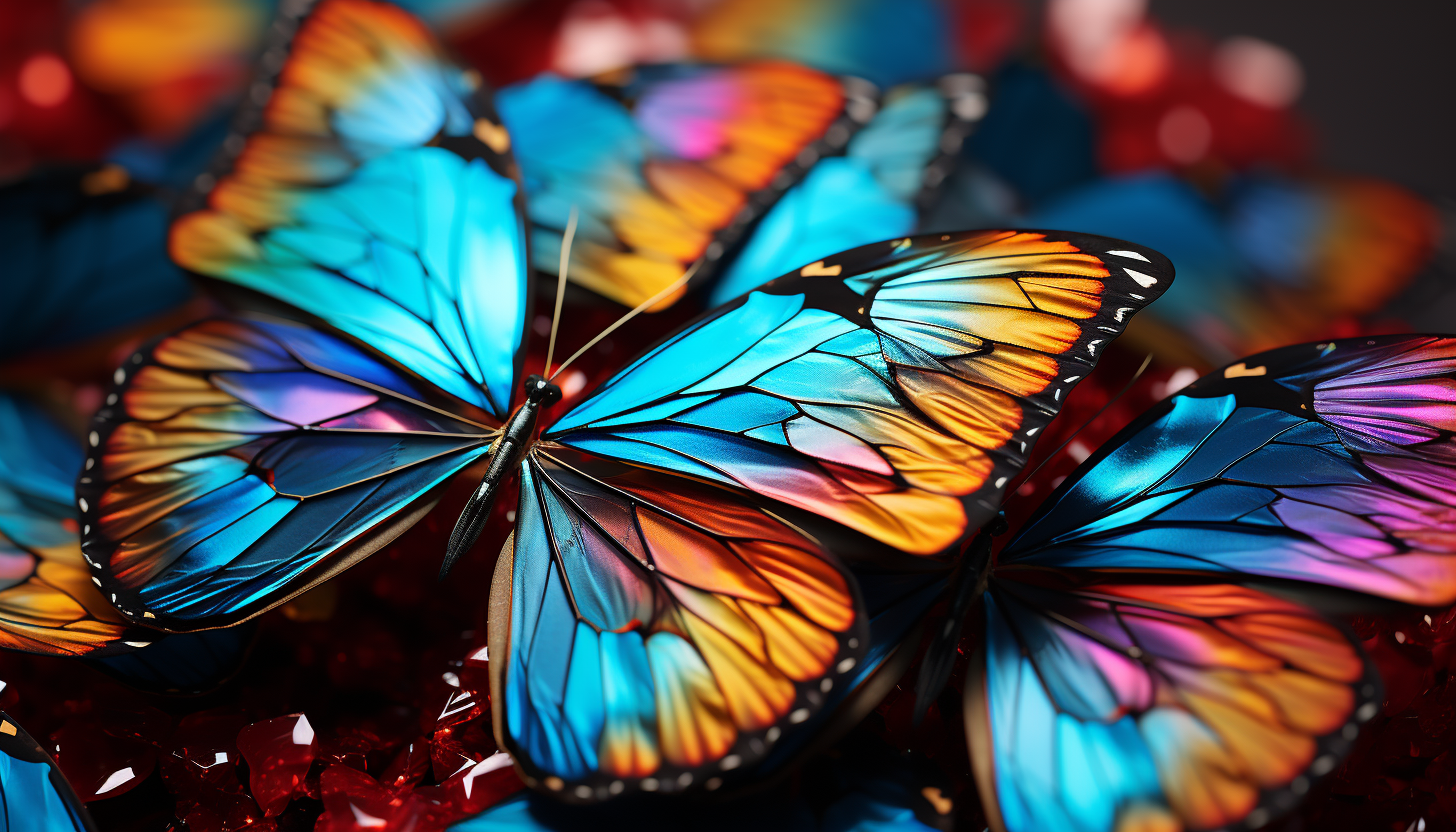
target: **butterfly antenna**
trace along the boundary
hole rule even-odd
[[[1073,441],[1086,427],[1094,422],[1115,403],[1128,393],[1148,367],[1154,356],[1150,353],[1145,358],[1139,368],[1120,391],[1107,402],[1091,417],[1082,423],[1066,440],[1029,472],[1019,478],[1014,485],[1018,487],[1029,480]]]
[[[544,368],[544,372],[549,376],[564,298],[571,248],[578,221],[578,207],[573,205],[570,211],[562,242],[554,308]]]
[[[639,314],[687,284],[701,265],[700,259],[686,270],[683,275],[624,315],[580,348],[550,374],[547,380],[552,379],[577,359],[617,329]]]

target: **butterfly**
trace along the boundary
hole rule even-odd
[[[1317,778],[1331,771],[1381,705],[1379,678],[1353,637],[1319,612],[1342,592],[1426,606],[1450,605],[1456,593],[1456,337],[1403,335],[1291,346],[1247,358],[1204,377],[1148,410],[1073,472],[1001,551],[987,577],[980,615],[984,631],[965,686],[967,730],[980,791],[993,829],[1017,832],[1045,829],[1087,830],[1260,828],[1295,805]]]
[[[128,620],[168,632],[235,625],[283,602],[374,552],[429,510],[443,483],[478,461],[486,471],[446,551],[447,562],[468,551],[501,488],[519,487],[514,532],[498,561],[489,596],[492,701],[496,732],[530,782],[569,801],[593,802],[634,791],[712,790],[769,766],[865,704],[875,670],[907,655],[896,648],[943,585],[961,547],[997,510],[1001,493],[1068,392],[1133,315],[1172,281],[1167,259],[1135,244],[1060,232],[991,231],[896,237],[805,264],[695,320],[560,415],[551,409],[562,392],[546,377],[521,378],[532,285],[519,183],[498,119],[473,77],[445,63],[420,25],[394,7],[360,0],[327,0],[290,27],[291,45],[267,49],[263,63],[282,67],[245,140],[233,145],[205,202],[173,224],[172,252],[184,265],[264,299],[247,315],[200,322],[159,340],[123,363],[87,438],[90,451],[76,486],[85,553],[94,577]]]
[[[95,826],[85,807],[53,761],[41,746],[14,721],[0,712],[0,832],[94,832]]]
[[[683,64],[630,68],[589,82],[546,75],[501,90],[496,99],[528,196],[533,262],[542,271],[555,273],[572,209],[580,214],[568,272],[572,282],[630,307],[657,296],[692,268],[695,285],[712,287],[709,303],[719,303],[789,269],[836,252],[914,230],[927,195],[950,172],[961,143],[985,108],[984,90],[977,75],[952,73],[931,84],[905,84],[882,94],[871,84],[780,61],[757,61],[723,66]],[[671,304],[687,290],[679,287],[655,301],[658,308]]]

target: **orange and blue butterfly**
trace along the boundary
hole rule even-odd
[[[169,632],[233,625],[273,607],[368,555],[427,511],[439,486],[479,459],[488,471],[448,556],[466,552],[499,485],[520,484],[516,529],[491,589],[496,729],[531,782],[573,801],[596,801],[629,791],[714,790],[816,732],[890,655],[955,562],[955,552],[990,517],[1037,434],[1132,314],[1166,288],[1173,269],[1154,251],[1075,233],[997,231],[902,237],[824,258],[738,297],[681,331],[561,416],[550,411],[558,392],[548,379],[522,380],[521,357],[533,288],[513,143],[472,76],[446,64],[420,26],[394,7],[357,0],[323,2],[299,23],[269,99],[249,117],[257,129],[231,147],[203,204],[173,225],[172,253],[186,267],[267,299],[274,314],[204,321],[160,340],[123,364],[87,439],[91,448],[77,485],[85,553],[94,577],[128,620]]]
[[[993,561],[986,532],[1032,444],[1131,317],[1168,288],[1173,265],[1151,249],[1101,237],[1038,230],[898,236],[802,264],[697,318],[558,416],[551,378],[521,378],[533,283],[514,144],[473,77],[448,65],[420,26],[395,8],[362,0],[327,0],[302,19],[252,130],[219,167],[205,203],[173,226],[172,253],[185,267],[245,291],[254,313],[199,323],[159,340],[124,363],[94,424],[76,494],[91,575],[132,623],[181,632],[238,624],[365,558],[429,510],[440,486],[478,460],[487,469],[446,554],[466,555],[498,490],[515,482],[521,497],[488,596],[494,730],[530,783],[565,800],[589,804],[629,793],[713,791],[784,766],[812,739],[854,719],[912,658],[904,638],[953,578],[982,597],[984,653],[967,688],[978,779],[993,822],[1004,830],[1202,828],[1266,822],[1329,770],[1374,710],[1377,683],[1348,637],[1322,619],[1304,587],[1315,584],[1429,605],[1456,598],[1451,530],[1452,346],[1437,337],[1332,343],[1248,359],[1174,397],[1096,456]]]

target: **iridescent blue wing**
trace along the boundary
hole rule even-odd
[[[779,278],[692,323],[599,388],[546,431],[542,438],[595,454],[745,490],[833,522],[900,551],[927,557],[950,551],[997,511],[1003,487],[1024,463],[1029,446],[1060,406],[1066,391],[1089,371],[1130,317],[1172,281],[1172,266],[1154,251],[1104,238],[1054,232],[987,231],[905,238],[846,251]]]
[[[0,392],[0,647],[41,654],[74,656],[130,650],[123,641],[147,642],[153,637],[128,625],[94,585],[82,558],[74,508],[74,480],[85,456],[80,443],[33,403],[13,394]]]
[[[978,784],[991,827],[1001,832],[1055,829],[1073,832],[1120,832],[1149,829],[1257,829],[1294,806],[1316,778],[1331,772],[1380,703],[1379,679],[1351,637],[1304,605],[1248,587],[1201,579],[1181,582],[1136,575],[1073,575],[1057,569],[993,578],[984,602],[985,642],[966,683],[966,722]]]
[[[568,273],[573,282],[625,305],[634,307],[664,290],[697,262],[697,280],[708,283],[759,217],[822,156],[841,154],[852,133],[875,111],[875,100],[868,85],[843,81],[802,66],[772,61],[725,66],[673,65],[633,69],[617,82],[598,84],[546,75],[501,91],[498,105],[514,140],[529,198],[533,259],[538,270],[557,271],[563,232],[574,206],[580,215]],[[659,302],[665,306],[682,294],[681,290]]]
[[[386,364],[339,337],[295,323],[259,318],[204,321],[163,339],[125,362],[88,435],[90,450],[75,492],[82,515],[83,549],[96,582],[129,620],[163,629],[186,631],[233,624],[265,611],[359,561],[404,530],[431,506],[428,496],[436,486],[483,454],[496,434],[489,416]]]
[[[710,788],[753,774],[777,744],[799,745],[888,657],[953,563],[955,545],[995,511],[992,502],[1064,395],[1129,315],[1171,278],[1171,268],[1157,254],[1105,239],[1032,232],[985,232],[893,241],[837,255],[767,285],[690,325],[642,358],[548,428],[526,467],[517,535],[493,584],[493,646],[498,732],[529,777],[573,800],[599,800],[630,789]],[[857,589],[860,577],[875,583],[871,608]]]
[[[1449,604],[1456,596],[1456,339],[1428,336],[1391,336],[1295,346],[1257,355],[1197,381],[1134,422],[1066,480],[1000,555],[986,602],[986,656],[968,690],[968,713],[983,799],[1010,832],[1058,827],[1099,832],[1128,828],[1258,828],[1293,805],[1317,777],[1329,772],[1379,706],[1378,681],[1350,637],[1314,612],[1327,587],[1419,604]]]
[[[84,805],[67,782],[57,766],[36,741],[5,714],[0,713],[0,832],[94,832],[95,827]]]
[[[538,449],[523,467],[521,500],[513,543],[502,553],[492,592],[491,632],[496,729],[531,783],[576,802],[598,801],[627,792],[713,790],[748,774],[781,741],[788,742],[856,673],[869,645],[867,622],[854,580],[812,537],[741,494],[554,446]]]
[[[1205,377],[1158,405],[1109,442],[1058,489],[1001,555],[1001,566],[1200,572],[1226,581],[1253,576],[1330,586],[1416,604],[1445,605],[1456,597],[1456,339],[1432,336],[1388,336],[1295,346],[1257,355]]]
[[[186,268],[282,302],[352,336],[459,399],[506,418],[523,356],[523,339],[531,302],[521,196],[508,152],[510,140],[491,111],[477,76],[450,64],[423,25],[396,7],[371,0],[322,0],[300,20],[284,17],[273,28],[292,37],[267,46],[264,63],[282,66],[275,77],[254,87],[254,108],[238,118],[247,131],[226,140],[217,172],[197,179],[208,206],[180,218],[171,229],[172,256]]]
[[[192,292],[184,273],[169,261],[166,251],[167,206],[150,190],[131,181],[125,169],[111,165],[44,171],[0,189],[0,249],[6,253],[5,279],[0,282],[0,361],[33,350],[51,348],[86,340],[161,314],[187,301]]]
[[[710,304],[719,305],[777,276],[835,253],[894,236],[915,233],[938,188],[952,170],[962,142],[986,108],[983,81],[973,74],[943,76],[937,84],[907,85],[888,91],[871,121],[850,140],[842,156],[829,156],[818,160],[801,181],[788,190],[753,229],[720,277],[711,280]]]

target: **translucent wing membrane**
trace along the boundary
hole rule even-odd
[[[265,319],[203,321],[164,339],[124,364],[88,438],[92,448],[77,488],[87,558],[104,590],[130,619],[170,630],[192,630],[235,623],[278,604],[356,562],[402,531],[429,506],[419,499],[486,451],[497,430],[471,418],[487,416],[426,388],[341,339],[298,324]]]
[[[704,280],[762,213],[822,155],[842,152],[853,130],[875,110],[869,89],[846,88],[840,80],[795,64],[764,62],[725,67],[689,66],[650,67],[632,71],[621,81],[598,84],[546,76],[501,91],[499,109],[510,130],[530,198],[534,261],[539,270],[557,271],[562,237],[572,207],[579,208],[580,222],[571,254],[570,279],[626,306],[636,306],[666,288],[700,257],[708,264],[697,273]]]
[[[98,591],[83,561],[74,511],[73,486],[84,457],[81,445],[38,408],[13,394],[0,393],[0,647],[28,652],[57,655],[86,655],[128,650],[122,639],[150,639],[129,626]]]
[[[95,827],[87,811],[54,762],[34,739],[5,714],[0,713],[0,832],[94,832]]]
[[[1131,425],[1065,482],[1002,555],[1002,565],[1206,572],[1226,576],[1260,576],[1326,585],[1418,604],[1445,605],[1456,597],[1456,339],[1422,336],[1397,336],[1296,346],[1254,356],[1196,382]]]
[[[530,301],[520,194],[508,155],[509,139],[492,114],[476,76],[450,64],[423,25],[392,5],[364,0],[322,0],[299,23],[285,19],[277,26],[298,29],[290,42],[267,50],[283,65],[250,133],[240,137],[203,209],[183,217],[172,227],[172,256],[186,268],[276,298],[359,339],[458,398],[505,418],[518,374]]]
[[[133,183],[124,169],[111,165],[40,172],[0,189],[0,250],[6,251],[6,278],[0,282],[0,360],[30,350],[62,346],[96,336],[164,312],[184,302],[192,294],[184,273],[168,260],[166,252],[167,207],[147,189]]]
[[[608,462],[570,449],[547,446],[534,454],[522,471],[522,496],[513,546],[505,551],[494,594],[509,591],[509,608],[492,605],[492,653],[504,656],[495,686],[501,732],[531,779],[571,800],[599,800],[631,790],[670,791],[717,787],[749,768],[823,707],[832,691],[852,681],[868,647],[866,619],[853,579],[810,538],[750,500],[723,489]]]
[[[1156,252],[1104,238],[1046,232],[989,231],[902,239],[866,246],[805,266],[690,324],[600,388],[547,431],[545,438],[603,456],[706,480],[773,499],[843,525],[904,552],[929,556],[948,551],[996,512],[1005,483],[1024,463],[1028,449],[1072,385],[1082,378],[1132,314],[1171,282],[1172,266]]]
[[[1315,778],[1331,771],[1379,705],[1378,680],[1347,635],[1305,607],[1243,586],[1212,583],[1142,583],[1126,576],[1072,580],[1062,573],[1041,573],[1042,585],[995,578],[985,600],[985,652],[967,686],[967,721],[978,778],[992,828],[1014,832],[1054,829],[1078,832],[1236,828],[1259,828],[1295,804]]]

